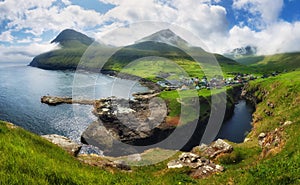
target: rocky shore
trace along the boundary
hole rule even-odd
[[[64,97],[48,96],[45,96],[41,97],[41,103],[44,103],[49,105],[53,105],[56,106],[54,105],[65,104],[77,104],[92,105],[94,104],[94,100],[73,100],[72,98],[68,97]]]

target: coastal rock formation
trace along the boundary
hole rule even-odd
[[[104,150],[105,154],[115,155],[112,153],[113,149],[115,154],[116,155],[121,154],[127,155],[138,152],[130,145],[138,145],[146,140],[152,140],[150,139],[154,134],[152,133],[166,129],[174,129],[165,127],[165,118],[167,114],[167,108],[164,102],[155,96],[159,95],[155,93],[144,93],[142,94],[135,94],[135,100],[119,99],[114,97],[96,100],[94,104],[94,108],[93,112],[99,119],[89,126],[82,135],[82,142],[96,146]],[[151,142],[157,142],[160,138],[156,136],[156,140]]]
[[[50,135],[42,135],[42,137],[51,142],[57,145],[72,155],[75,156],[77,155],[81,147],[82,146],[78,144],[69,139],[69,138],[62,136],[54,134]]]
[[[44,96],[42,97],[41,98],[41,103],[45,103],[46,104],[56,106],[54,105],[65,104],[71,104],[75,103],[79,104],[92,105],[94,104],[94,100],[73,100],[72,98],[68,97],[62,97],[48,96]]]

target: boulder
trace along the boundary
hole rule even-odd
[[[104,156],[104,154],[102,150],[101,150],[97,147],[96,146],[83,144],[79,152],[78,151],[78,155],[82,155],[87,154],[91,155]]]
[[[266,137],[266,134],[262,132],[262,133],[259,134],[258,139],[262,139]]]
[[[261,147],[264,141],[264,139],[267,135],[267,134],[262,132],[262,133],[259,134],[258,138],[258,142]]]
[[[104,126],[101,120],[100,120],[93,122],[83,133],[81,137],[81,142],[85,144],[96,146],[98,148],[102,151],[104,155],[115,156],[121,156],[133,154],[138,153],[134,146],[130,145],[131,144],[122,143],[121,140],[120,136],[117,134],[115,130],[112,130]],[[129,132],[125,134],[130,134]]]
[[[42,135],[42,137],[51,142],[57,145],[72,155],[75,156],[77,155],[81,147],[82,146],[78,144],[69,139],[69,138],[62,136],[54,134],[50,134],[52,135]]]
[[[220,166],[221,165],[216,165],[212,163],[210,165],[206,165],[201,167],[194,171],[190,174],[191,176],[192,177],[197,179],[202,178],[208,177],[209,176],[215,173],[216,173],[224,171],[224,167]]]
[[[208,159],[199,156],[193,153],[182,153],[177,160],[170,161],[167,165],[169,169],[173,168],[177,168],[188,167],[192,169],[192,171],[191,176],[194,178],[201,178],[206,177],[214,173],[224,171],[224,169],[222,166],[214,164],[213,162]]]
[[[193,150],[198,150],[201,154],[202,155],[210,158],[214,158],[218,156],[220,154],[225,153],[229,153],[233,151],[233,147],[229,144],[223,140],[222,139],[218,139],[210,145],[208,146],[204,144],[201,144],[201,145],[194,148]]]

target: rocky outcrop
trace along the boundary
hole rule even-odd
[[[284,139],[283,136],[285,127],[286,127],[292,124],[294,122],[290,121],[286,121],[281,123],[282,125],[274,130],[266,133],[263,132],[258,135],[258,143],[259,145],[262,149],[261,157],[265,157],[271,154],[274,154],[279,152],[282,148],[284,143]]]
[[[42,97],[41,98],[41,103],[44,103],[50,105],[68,104],[79,104],[92,105],[94,104],[94,100],[73,100],[72,98],[68,97],[62,97],[48,96],[44,96]]]
[[[205,156],[210,158],[214,158],[221,154],[228,153],[232,152],[233,151],[233,147],[229,144],[223,140],[222,139],[218,139],[210,145],[202,144],[199,146],[194,147],[193,150],[194,152],[198,152],[201,153],[202,156]]]
[[[72,155],[75,156],[77,155],[81,147],[82,146],[78,144],[69,139],[69,138],[62,136],[54,134],[50,135],[42,135],[42,137],[51,142],[57,145]]]
[[[175,160],[171,161],[167,164],[168,168],[177,168],[188,167],[192,169],[191,173],[189,174],[194,178],[202,178],[206,177],[215,173],[224,171],[224,167],[221,166],[213,163],[213,162],[208,159],[204,157],[200,157],[200,156],[193,153],[182,153],[177,160]]]
[[[152,142],[154,143],[160,140],[159,132],[163,132],[166,130],[172,130],[173,128],[167,128],[165,125],[165,118],[167,114],[167,107],[163,101],[156,97],[159,94],[153,93],[141,93],[139,94],[135,94],[135,100],[119,99],[113,97],[104,99],[96,100],[94,104],[94,108],[93,112],[99,119],[87,128],[82,135],[82,142],[96,146],[104,150],[105,154],[114,155],[112,152],[114,150],[115,155],[123,154],[127,155],[138,152],[134,148],[128,145],[138,145],[141,143],[148,144]],[[126,146],[122,143],[128,144]]]

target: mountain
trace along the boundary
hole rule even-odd
[[[251,46],[249,45],[247,46],[233,49],[231,52],[224,54],[226,56],[230,58],[235,59],[243,57],[252,56],[256,55],[257,51],[257,47],[255,46]]]
[[[155,56],[177,61],[185,61],[187,66],[188,61],[194,61],[191,56],[196,57],[199,62],[208,63],[213,55],[215,56],[223,69],[227,72],[242,72],[246,67],[233,60],[225,57],[221,55],[208,53],[199,47],[192,47],[183,39],[169,29],[159,31],[137,41],[133,44],[122,48],[114,48],[110,50],[110,46],[99,44],[95,44],[88,50],[91,54],[83,59],[81,58],[91,43],[95,40],[83,34],[73,30],[68,29],[61,32],[51,43],[58,43],[62,46],[60,49],[52,51],[36,56],[29,65],[35,67],[46,69],[58,70],[71,69],[76,69],[80,61],[82,61],[81,66],[83,69],[94,70],[99,67],[99,61],[101,61],[110,53],[115,53],[106,61],[102,61],[105,62],[103,69],[108,70],[120,71],[125,66],[133,61],[141,58]],[[193,70],[192,67],[189,69]],[[110,51],[115,50],[114,52]]]
[[[58,43],[63,46],[75,46],[77,45],[73,43],[79,43],[87,46],[93,43],[94,41],[95,40],[81,33],[71,29],[66,29],[62,31],[55,39],[50,42],[53,43]],[[71,45],[72,44],[74,45]]]
[[[34,57],[32,61],[29,66],[41,68],[43,69],[54,70],[76,69],[79,62],[82,56],[90,44],[91,45],[95,40],[86,35],[71,29],[66,29],[61,32],[55,39],[50,42],[53,43],[58,43],[62,48],[44,53]]]
[[[180,59],[193,60],[187,53],[177,47],[162,42],[152,41],[144,41],[142,42],[136,42],[135,44],[127,46],[123,48],[122,48],[112,55],[104,67],[107,69],[111,69],[112,68],[117,69],[113,66],[119,66],[117,67],[122,68],[127,65],[131,62],[138,59],[145,57],[153,57],[151,56],[167,58],[171,60],[176,59]]]
[[[167,44],[173,46],[177,47],[188,46],[189,44],[184,40],[169,29],[165,29],[160,31],[159,31],[138,41],[136,41],[136,43],[140,43],[148,41],[159,42]]]

